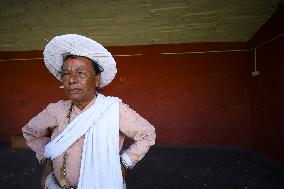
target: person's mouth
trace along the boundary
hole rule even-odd
[[[69,88],[69,93],[77,93],[81,91],[81,89],[79,88],[71,88],[70,90]]]

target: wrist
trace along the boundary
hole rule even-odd
[[[121,163],[126,170],[128,169],[132,169],[133,167],[132,161],[131,160],[125,151],[122,155],[121,153],[120,159]]]
[[[120,162],[123,168],[126,170],[129,168],[125,163],[123,159],[120,157]]]
[[[46,164],[46,163],[51,161],[51,158],[44,158],[39,161],[41,165],[42,164]]]

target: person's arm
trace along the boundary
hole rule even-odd
[[[58,125],[57,120],[54,113],[54,110],[56,106],[57,105],[52,103],[47,106],[44,110],[30,120],[22,129],[23,135],[26,140],[26,144],[36,153],[36,156],[40,163],[44,158],[44,148],[46,144],[50,141],[50,136],[52,129]]]
[[[150,147],[151,146],[155,144],[155,137],[156,139],[155,129],[150,123],[129,107],[128,105],[121,103],[120,106],[120,132],[121,132],[128,137],[134,140],[134,143],[127,149],[121,154],[122,164],[124,165],[128,168],[133,168],[137,162],[141,160],[145,155],[148,151]]]
[[[55,105],[56,104],[50,104],[50,105],[36,116],[29,121],[22,129],[23,135],[26,140],[27,145],[36,153],[36,156],[40,163],[44,163],[43,170],[40,182],[41,186],[44,187],[45,180],[48,174],[53,170],[52,165],[52,160],[44,161],[44,150],[45,146],[50,140],[50,136],[52,129],[58,125],[57,120],[54,113]]]

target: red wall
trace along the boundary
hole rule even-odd
[[[118,96],[126,103],[155,125],[157,133],[157,144],[170,145],[211,145],[245,147],[249,147],[249,128],[250,122],[249,113],[250,109],[249,100],[249,80],[251,57],[247,51],[233,52],[191,53],[167,55],[160,53],[165,52],[174,52],[179,53],[197,51],[239,49],[245,49],[244,44],[232,43],[199,43],[195,44],[161,45],[121,47],[108,47],[113,54],[143,54],[139,56],[132,56],[128,57],[116,56],[115,58],[118,64],[118,74],[113,83],[105,88],[104,94]],[[1,77],[0,84],[2,91],[0,95],[1,102],[0,111],[0,140],[8,139],[12,135],[20,135],[22,126],[49,103],[57,101],[64,97],[62,90],[58,88],[60,84],[45,68],[42,60],[10,60],[1,62],[2,69],[0,71]],[[20,58],[37,58],[42,57],[42,51],[32,52],[0,52],[0,60]]]
[[[261,45],[256,50],[256,58],[257,68],[260,72],[259,76],[252,78],[251,89],[251,140],[252,148],[280,162],[284,163],[284,152],[283,148],[284,144],[284,129],[283,125],[284,121],[283,111],[284,103],[284,31],[284,5],[282,5],[274,15],[270,19],[255,35],[249,42],[251,46]]]

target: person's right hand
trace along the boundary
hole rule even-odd
[[[40,180],[40,185],[42,189],[46,188],[45,187],[45,181],[47,177],[53,170],[53,164],[51,160],[49,158],[44,164],[42,174]]]
[[[44,189],[45,187],[45,181],[47,176],[43,176],[43,174],[40,179],[40,185],[41,189]]]

